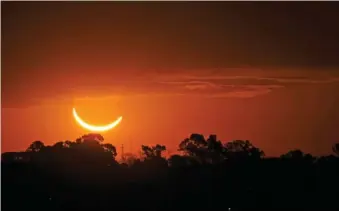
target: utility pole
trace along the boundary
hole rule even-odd
[[[121,148],[121,158],[123,162],[124,160],[124,145],[122,143]]]

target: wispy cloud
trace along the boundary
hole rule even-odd
[[[273,83],[275,82],[282,83],[330,83],[339,82],[339,77],[322,77],[318,78],[306,77],[271,77],[249,76],[231,76],[219,75],[203,76],[185,75],[181,77],[178,77],[178,80],[185,81],[189,82],[193,80],[193,81],[200,80],[200,82],[213,81],[225,81],[223,82],[232,81],[241,81],[245,82],[250,80],[264,83],[269,81]],[[173,83],[181,83],[177,81],[175,82],[170,82],[166,81],[168,82],[161,82],[164,83],[169,83],[167,84]]]
[[[93,92],[93,96],[100,92],[106,95],[135,96],[198,96],[212,98],[251,98],[268,94],[280,89],[295,85],[312,84],[326,84],[339,82],[339,77],[323,77],[287,76],[275,77],[264,76],[230,75],[209,75],[199,76],[192,74],[168,74],[170,75],[159,74],[149,79],[141,78],[138,80],[127,80],[122,84],[116,84],[112,86],[105,85],[97,86]],[[91,95],[89,90],[83,88],[81,92],[76,92],[74,96],[78,96],[80,93]]]
[[[284,85],[268,84],[236,84],[226,83],[228,84],[218,83],[193,81],[188,81],[190,82],[164,83],[170,85],[180,87],[184,90],[186,90],[186,94],[191,94],[204,96],[209,97],[222,97],[245,98],[251,98],[259,95],[263,95],[269,93],[275,89],[284,88]]]
[[[10,92],[3,92],[3,98],[2,107],[25,107],[34,104],[38,104],[42,101],[50,100],[52,102],[71,101],[77,98],[91,97],[98,98],[110,96],[128,97],[132,96],[196,96],[218,98],[251,98],[270,94],[277,90],[289,87],[311,84],[318,85],[322,85],[334,83],[339,83],[339,77],[337,73],[333,72],[319,72],[301,71],[297,72],[287,71],[264,71],[252,70],[227,70],[209,71],[205,70],[201,71],[178,71],[174,72],[168,71],[148,73],[143,75],[137,76],[131,75],[122,80],[114,78],[102,77],[97,80],[88,80],[91,78],[85,78],[84,80],[74,81],[74,83],[65,83],[61,87],[59,82],[50,82],[48,85],[50,89],[35,88],[33,85],[29,91],[22,89],[11,94]]]
[[[315,76],[311,77],[299,76],[285,76],[277,77],[242,75],[220,75],[215,74],[207,75],[194,75],[185,74],[181,75],[176,75],[176,77],[170,76],[167,81],[165,77],[161,77],[161,81],[157,82],[160,84],[164,84],[170,86],[175,90],[181,89],[182,90],[186,90],[185,94],[198,94],[203,96],[214,97],[241,98],[251,98],[257,96],[268,94],[277,89],[285,88],[285,87],[298,84],[327,84],[339,82],[339,77],[323,77]]]

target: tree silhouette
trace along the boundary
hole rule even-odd
[[[153,150],[156,157],[162,157],[162,152],[165,151],[166,151],[166,146],[157,144],[156,146],[152,147]]]
[[[38,152],[45,148],[45,146],[43,142],[41,141],[34,141],[27,149],[26,151],[29,152]]]
[[[3,152],[1,156],[2,162],[8,163],[19,162],[25,162],[29,161],[29,157],[27,156],[27,152]]]
[[[64,147],[66,148],[70,148],[74,147],[77,143],[77,141],[74,142],[67,140],[64,142]]]
[[[222,141],[217,140],[217,136],[215,135],[210,135],[208,139],[207,138],[207,143],[208,155],[211,163],[219,163],[225,160],[225,158],[226,150],[221,142]]]
[[[236,140],[223,144],[215,135],[211,135],[205,140],[204,136],[199,134],[193,134],[178,145],[183,154],[170,156],[167,161],[163,156],[166,146],[158,144],[151,146],[142,145],[141,149],[144,156],[143,161],[132,154],[126,152],[124,162],[119,164],[115,159],[117,152],[115,146],[109,143],[102,143],[105,139],[99,134],[87,134],[74,141],[60,141],[49,146],[40,141],[32,142],[25,152],[7,152],[2,154],[2,188],[5,194],[8,210],[22,210],[28,207],[34,210],[43,210],[47,207],[56,209],[67,204],[71,210],[82,210],[89,205],[97,208],[99,201],[101,210],[111,210],[112,201],[125,209],[130,206],[132,211],[143,205],[145,201],[151,198],[154,208],[163,207],[169,192],[171,202],[175,207],[196,208],[200,209],[205,205],[200,203],[192,203],[200,196],[206,196],[212,203],[205,204],[210,208],[216,209],[221,206],[232,207],[233,203],[241,207],[244,200],[253,206],[279,206],[283,204],[290,207],[312,205],[320,207],[335,200],[339,186],[337,182],[339,157],[333,155],[319,157],[315,163],[315,158],[310,154],[306,154],[299,150],[292,150],[278,158],[265,158],[263,151],[256,147],[249,140]],[[39,203],[25,203],[22,209],[11,209],[20,199]],[[216,189],[222,190],[217,195],[207,196]],[[332,147],[334,153],[338,152],[338,143]],[[11,199],[13,204],[7,204]],[[275,197],[272,201],[271,195]]]
[[[72,153],[77,159],[80,164],[81,161],[81,165],[90,165],[103,166],[110,165],[116,162],[115,158],[117,155],[116,147],[109,143],[102,144],[100,143],[104,141],[104,137],[100,134],[94,134],[92,133],[84,135],[76,140],[75,143],[69,142],[67,143],[71,148]]]
[[[334,153],[338,156],[339,156],[339,143],[337,143],[333,145],[332,149]]]
[[[90,134],[86,134],[81,137],[82,142],[91,141],[102,142],[104,141],[104,137],[100,134],[92,133],[88,133]]]
[[[145,157],[144,162],[144,164],[150,168],[154,169],[155,168],[162,168],[167,167],[168,164],[166,159],[162,157],[162,152],[166,150],[166,148],[164,145],[160,145],[158,144],[154,146],[149,147],[151,146],[142,145],[141,147],[142,153]]]
[[[142,153],[146,158],[150,158],[153,157],[153,152],[151,147],[144,145],[141,146]]]
[[[140,159],[137,158],[137,156],[131,153],[125,153],[123,158],[123,162],[127,164],[128,166],[132,166],[133,165],[141,162]]]
[[[76,139],[75,142],[77,144],[81,144],[83,142],[82,137],[80,137]]]
[[[227,158],[233,160],[253,159],[257,160],[260,159],[265,155],[263,151],[256,147],[248,140],[234,140],[234,141],[226,143],[224,147],[225,147],[225,151],[226,155]]]
[[[205,162],[207,157],[206,157],[208,150],[207,142],[202,134],[191,134],[191,136],[190,137],[185,139],[179,144],[179,148],[178,150],[183,152],[187,155],[194,157],[200,161],[201,162]]]
[[[114,159],[115,159],[115,158],[117,155],[116,147],[109,143],[104,143],[106,144],[101,144],[101,145],[105,151],[106,152],[107,152],[111,153]]]
[[[169,167],[170,166],[176,168],[180,168],[190,166],[194,166],[199,164],[199,162],[194,158],[193,157],[184,155],[185,156],[176,155],[172,155],[168,160]]]
[[[65,145],[65,143],[61,141],[56,143],[52,146],[55,148],[59,149],[63,149]]]
[[[148,158],[160,157],[162,156],[162,152],[166,150],[166,146],[157,144],[157,145],[151,147],[144,145],[142,145],[142,152],[145,157]]]
[[[297,149],[293,150],[292,150],[285,154],[281,155],[281,158],[289,159],[298,160],[302,160],[304,156],[304,154],[301,150]]]

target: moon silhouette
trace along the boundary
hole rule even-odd
[[[78,115],[75,108],[73,108],[73,115],[77,123],[84,128],[93,132],[102,132],[107,131],[115,127],[121,122],[122,118],[122,116],[121,116],[113,122],[109,124],[100,126],[91,125],[82,120]]]

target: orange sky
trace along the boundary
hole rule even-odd
[[[301,148],[308,152],[317,153],[325,153],[329,152],[331,144],[335,142],[338,135],[336,127],[339,120],[339,114],[336,108],[338,104],[338,93],[333,94],[338,88],[338,84],[326,78],[317,77],[313,80],[287,79],[283,82],[269,85],[272,89],[269,93],[263,92],[264,86],[246,92],[240,86],[232,91],[223,88],[201,86],[199,91],[184,87],[188,84],[168,85],[181,87],[168,88],[161,92],[124,94],[108,95],[97,93],[91,93],[86,99],[82,94],[77,98],[76,94],[70,95],[65,94],[64,98],[47,100],[24,108],[2,108],[2,151],[24,150],[33,140],[42,140],[47,144],[52,144],[57,141],[76,138],[87,132],[76,124],[72,115],[72,107],[76,107],[82,118],[91,124],[104,124],[112,121],[120,115],[124,117],[123,121],[114,129],[103,134],[107,141],[117,146],[124,144],[126,151],[136,152],[141,144],[152,144],[161,143],[167,145],[171,152],[175,151],[179,142],[193,132],[198,132],[207,135],[213,133],[217,134],[221,140],[228,141],[234,139],[250,139],[269,154],[274,155],[295,148]],[[240,79],[233,79],[227,83],[236,86]],[[213,97],[209,95],[218,92],[220,96]],[[246,83],[247,87],[256,86]],[[216,80],[208,80],[214,82],[217,87]],[[204,96],[203,92],[209,93]],[[204,83],[195,82],[200,85]]]
[[[18,3],[2,2],[2,64],[1,68],[2,122],[1,133],[2,151],[25,150],[32,141],[41,140],[48,144],[67,139],[74,140],[87,132],[76,124],[72,116],[72,107],[76,107],[80,116],[91,124],[105,124],[122,115],[124,120],[114,129],[103,134],[106,141],[119,147],[124,143],[126,151],[136,152],[142,144],[164,144],[174,153],[180,141],[192,133],[215,134],[223,141],[238,139],[249,139],[269,155],[278,155],[296,147],[315,154],[329,153],[333,144],[339,140],[339,95],[338,32],[333,23],[337,16],[337,10],[319,4],[306,7],[295,7],[292,11],[287,4],[268,4],[264,6],[255,6],[251,4],[223,3],[198,3],[146,4],[93,3],[89,4],[63,3]]]

